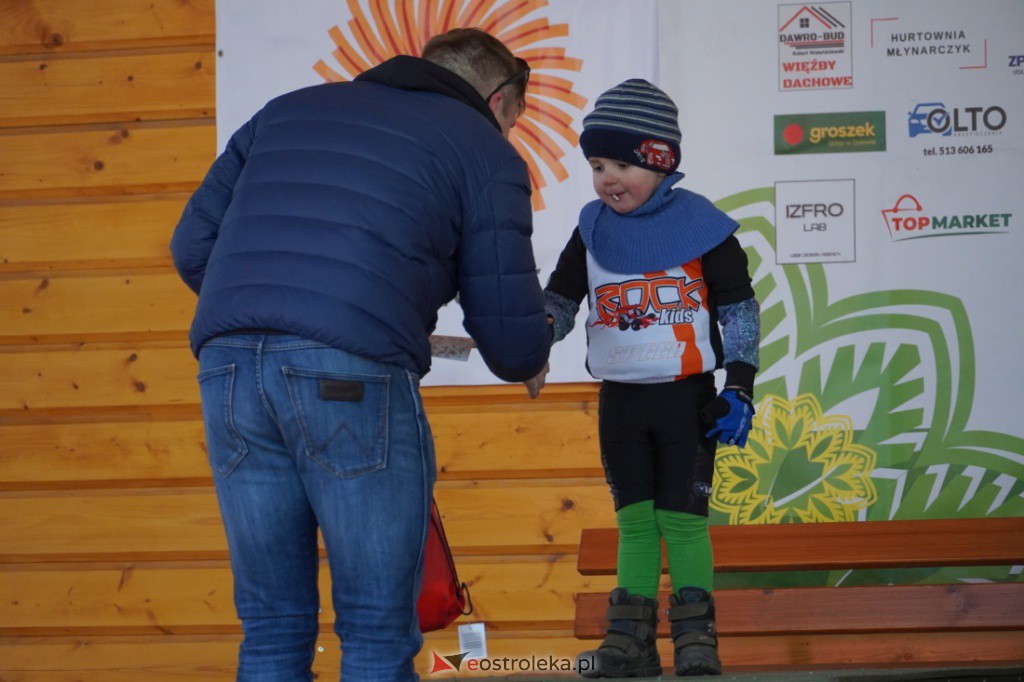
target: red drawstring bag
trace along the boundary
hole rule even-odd
[[[432,500],[430,519],[426,543],[420,596],[417,605],[421,632],[428,632],[445,628],[461,615],[467,615],[473,611],[467,585],[459,582],[452,554],[444,531],[436,501]]]

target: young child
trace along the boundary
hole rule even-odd
[[[745,255],[733,233],[739,225],[702,196],[674,186],[684,176],[677,172],[681,137],[676,106],[666,94],[645,80],[631,78],[599,96],[594,110],[584,118],[580,145],[592,168],[594,188],[599,198],[582,208],[578,226],[560,256],[545,291],[557,341],[570,332],[583,297],[589,301],[587,368],[600,380],[599,431],[602,462],[615,504],[619,532],[618,585],[610,595],[608,634],[598,649],[579,655],[576,668],[586,677],[660,676],[661,666],[656,648],[657,592],[661,569],[661,538],[665,542],[673,592],[667,613],[675,645],[675,674],[720,674],[712,590],[713,561],[707,521],[716,439],[743,447],[750,425],[754,376],[758,368],[759,315]],[[725,389],[716,397],[713,370],[725,367]]]

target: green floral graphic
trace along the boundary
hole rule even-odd
[[[831,301],[825,267],[821,264],[775,265],[774,188],[761,188],[729,196],[716,204],[740,221],[739,237],[748,256],[762,315],[761,367],[756,388],[758,411],[747,447],[719,449],[711,513],[712,523],[772,523],[850,520],[1024,516],[1024,439],[1012,434],[968,429],[975,398],[975,346],[967,308],[958,297],[936,291],[905,289],[870,291]],[[913,576],[913,582],[965,579],[963,569],[944,569]],[[977,579],[1022,580],[1022,571],[976,569]],[[852,584],[857,578],[845,572],[822,582]]]
[[[716,457],[712,508],[728,514],[730,524],[778,523],[788,520],[807,522],[856,521],[856,511],[871,506],[877,498],[876,488],[870,476],[876,462],[875,451],[853,442],[852,420],[844,416],[825,416],[816,397],[805,393],[792,402],[771,395],[759,404],[747,444],[742,452],[736,447],[727,448]]]

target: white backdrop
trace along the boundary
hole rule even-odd
[[[780,282],[821,273],[831,302],[857,295],[916,290],[959,300],[967,316],[971,357],[943,356],[933,362],[973,365],[976,386],[1002,389],[979,392],[971,422],[1024,435],[1020,419],[1006,420],[1024,392],[1020,286],[1024,280],[1017,262],[1024,251],[1024,193],[1018,191],[1024,136],[1024,74],[1012,58],[1024,52],[1024,4],[1018,0],[861,0],[804,5],[745,0],[554,0],[541,2],[503,28],[503,37],[535,22],[558,28],[535,42],[519,40],[516,52],[557,46],[571,62],[536,63],[531,96],[536,107],[556,108],[569,116],[574,131],[600,92],[629,77],[645,77],[663,87],[681,109],[684,185],[716,201],[758,188],[779,189],[781,201],[728,207],[736,218],[759,216],[780,227],[778,236],[741,233],[743,243],[764,258],[758,277]],[[357,36],[352,7],[382,37],[377,7],[405,7],[415,19],[426,4],[440,16],[448,6],[465,13],[478,4],[489,17],[514,4],[499,0],[373,1],[309,0],[297,8],[266,0],[218,0],[218,132],[221,143],[271,96],[325,80],[312,68],[320,60],[345,79],[352,77],[332,54],[339,35],[370,63],[376,62]],[[541,194],[545,207],[535,213],[535,250],[543,283],[572,230],[580,207],[593,196],[587,166],[572,138],[553,136],[566,179],[534,157],[534,169],[546,179]],[[805,141],[814,125],[824,130],[851,122],[838,114],[867,112],[884,122],[867,151],[774,152],[776,116],[827,115],[802,119]],[[894,216],[936,218],[948,225],[969,215],[999,215],[983,228],[946,228],[942,237],[903,231],[894,239],[882,214],[905,195],[901,208],[921,208]],[[969,123],[972,108],[1001,109],[988,117],[1000,130],[977,129],[945,135],[929,132],[909,136],[910,112],[934,110],[939,103],[946,109],[930,119],[937,128],[956,117]],[[551,381],[590,380],[583,367],[585,335],[581,327],[553,350]],[[475,353],[468,363],[437,359],[427,384],[495,382]],[[765,375],[796,383],[802,366],[793,346]],[[563,80],[581,100],[559,101],[534,86],[546,75]],[[462,335],[460,310],[455,303],[442,310],[438,333]],[[795,333],[801,311],[793,306],[764,342]],[[958,327],[926,297],[916,304],[954,336]],[[785,78],[818,78],[807,87],[784,87]],[[818,203],[843,214],[815,218]],[[795,218],[785,218],[786,206],[806,206]],[[876,335],[890,340],[905,332],[894,329]],[[962,339],[948,342],[962,352]]]

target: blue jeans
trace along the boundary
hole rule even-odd
[[[310,681],[319,611],[317,529],[322,532],[331,574],[335,629],[343,645],[342,675],[353,682],[417,680],[412,661],[422,645],[416,609],[432,491],[436,476],[433,442],[419,395],[418,376],[399,367],[366,359],[297,336],[243,334],[220,336],[204,344],[199,356],[199,379],[209,456],[231,556],[236,607],[243,629],[237,680],[247,682]]]

